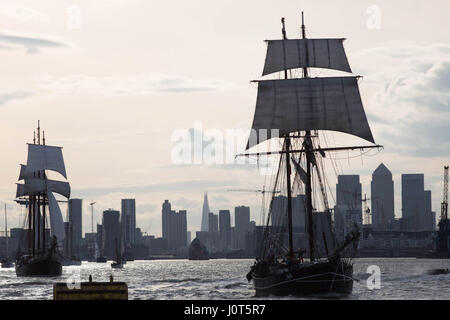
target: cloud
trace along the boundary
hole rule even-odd
[[[211,202],[215,203],[228,204],[230,203],[229,199],[226,198],[226,197],[218,195],[219,196],[212,196],[212,200]]]
[[[4,4],[0,4],[0,15],[4,15],[11,19],[17,20],[21,22],[37,22],[41,23],[44,22],[48,22],[48,15],[34,9],[30,7],[24,6],[16,6]]]
[[[141,74],[126,76],[92,76],[80,74],[61,77],[55,77],[48,75],[40,75],[33,78],[39,82],[39,87],[43,89],[47,89],[60,94],[79,93],[112,97],[117,96],[133,96],[148,95],[154,93],[175,93],[198,92],[204,92],[222,90],[226,90],[233,86],[230,82],[215,79],[205,80],[199,80],[177,75],[169,75],[153,73],[143,73]]]
[[[135,186],[102,187],[95,188],[77,189],[72,190],[73,197],[87,197],[100,196],[115,193],[123,193],[136,194],[160,192],[202,192],[211,188],[218,187],[234,186],[237,182],[230,180],[190,180],[188,181],[179,181],[147,185]]]
[[[175,207],[175,210],[182,210],[196,208],[200,206],[200,202],[187,199],[183,197],[179,198],[178,198],[172,201],[173,200],[170,201],[172,205],[172,209],[174,209],[174,205],[176,207],[180,207],[177,209]]]
[[[136,210],[137,213],[143,213],[150,212],[154,212],[158,207],[157,205],[150,203],[143,203],[145,204],[141,204],[137,205]]]
[[[116,8],[120,8],[132,5],[134,5],[138,4],[142,1],[138,0],[99,0],[101,1],[96,1],[95,4],[100,6]]]
[[[5,105],[11,101],[23,99],[29,97],[33,95],[31,92],[15,91],[17,92],[13,92],[0,94],[0,106]]]
[[[375,133],[376,142],[384,145],[386,151],[408,156],[429,158],[450,156],[450,125],[450,82],[450,44],[439,44],[421,45],[407,42],[366,50],[356,55],[358,59],[363,59],[368,63],[363,68],[366,75],[363,84],[375,89],[375,94],[371,97],[366,105],[367,114]]]
[[[24,49],[26,53],[31,54],[39,53],[43,50],[69,48],[73,46],[65,41],[57,39],[53,37],[40,35],[35,35],[19,33],[11,31],[4,31],[0,33],[0,49],[5,49],[9,50],[14,49]]]

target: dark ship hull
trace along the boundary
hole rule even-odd
[[[189,249],[189,260],[209,260],[209,255],[208,251],[204,245],[196,238],[192,241],[192,242]]]
[[[105,257],[101,256],[102,257],[98,257],[96,260],[96,262],[101,263],[106,263],[107,261],[107,259]]]
[[[12,261],[8,260],[5,260],[1,262],[1,268],[10,268],[14,267],[14,263]]]
[[[20,260],[16,261],[16,266],[15,268],[17,276],[60,276],[62,273],[62,264],[59,258],[58,258],[53,255],[42,255],[38,256],[26,256],[21,258]]]
[[[257,270],[258,268],[253,268],[249,275],[250,279],[254,281],[255,295],[259,297],[271,295],[282,296],[290,295],[299,296],[334,293],[346,295],[352,293],[353,283],[353,266],[340,260],[322,262],[294,264],[289,270],[288,266],[284,264],[274,265],[267,268],[259,267],[267,270]]]

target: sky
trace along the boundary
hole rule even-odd
[[[449,1],[434,0],[432,7],[424,1],[403,0],[395,1],[271,1],[261,0],[239,1],[230,0],[162,1],[127,0],[67,1],[15,1],[0,3],[0,147],[0,203],[7,203],[9,228],[23,226],[23,209],[13,202],[20,163],[26,163],[26,143],[31,143],[39,119],[48,144],[62,146],[72,197],[83,199],[83,233],[91,230],[89,202],[94,201],[95,222],[101,222],[101,212],[109,208],[120,210],[120,198],[136,198],[137,226],[149,234],[161,237],[161,208],[165,198],[170,201],[174,210],[188,210],[188,230],[194,233],[200,229],[203,194],[208,191],[210,209],[215,212],[241,205],[251,206],[251,219],[260,222],[261,195],[256,192],[233,192],[228,189],[260,190],[267,180],[256,164],[220,163],[215,162],[179,163],[174,155],[180,132],[202,132],[225,137],[227,132],[247,132],[251,125],[256,98],[256,86],[251,80],[260,79],[266,50],[264,40],[281,38],[280,18],[285,17],[288,38],[300,37],[301,11],[305,11],[307,37],[346,38],[345,49],[354,74],[363,76],[359,83],[362,99],[375,141],[385,147],[381,152],[342,154],[338,174],[360,174],[363,191],[370,197],[371,174],[381,162],[393,172],[396,216],[401,217],[401,173],[425,173],[425,189],[432,191],[432,208],[439,216],[443,185],[443,166],[448,165],[450,157],[450,40]],[[337,143],[365,143],[360,139],[335,134]],[[244,149],[242,139],[227,156],[228,161]],[[329,170],[330,192],[335,192],[336,174]],[[64,179],[57,174],[50,173],[52,178]]]

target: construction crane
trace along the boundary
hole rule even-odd
[[[444,178],[443,197],[443,201],[441,204],[441,220],[447,220],[448,218],[448,182],[449,166],[444,166]]]
[[[93,217],[94,213],[93,215],[94,211],[94,204],[97,202],[91,201],[90,205],[91,207],[91,232],[94,233],[94,221]]]
[[[448,218],[448,180],[449,166],[444,166],[444,183],[443,190],[444,188],[443,197],[443,201],[441,205],[441,218],[439,222],[439,230],[437,236],[436,246],[438,257],[443,258],[450,258],[450,224]]]
[[[265,193],[269,193],[276,194],[281,192],[278,190],[272,191],[266,190],[263,188],[262,190],[258,189],[259,190],[249,189],[228,189],[227,191],[244,192],[253,192],[265,194]]]
[[[262,190],[258,189],[259,190],[249,189],[229,189],[226,191],[243,192],[250,192],[261,193],[263,196],[261,202],[261,206],[262,212],[260,218],[260,222],[261,226],[264,222],[265,220],[265,209],[264,202],[265,204],[265,199],[264,195],[267,193],[273,194],[277,194],[281,192],[282,191],[276,190],[273,191],[265,190],[265,188],[264,186]]]

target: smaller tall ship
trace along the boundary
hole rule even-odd
[[[2,260],[1,264],[1,268],[10,268],[14,267],[14,263],[13,262],[10,258],[9,256],[8,245],[9,245],[8,242],[7,223],[7,219],[6,206],[6,202],[4,207],[5,211],[5,248],[6,248],[5,252],[6,252],[5,256],[6,256],[4,260]]]
[[[57,172],[67,179],[62,152],[62,147],[46,145],[45,132],[41,132],[40,126],[38,121],[37,133],[34,134],[33,143],[28,143],[28,155],[26,165],[21,164],[19,179],[22,183],[17,183],[16,202],[27,207],[28,212],[25,222],[25,240],[26,244],[25,248],[20,248],[16,259],[15,268],[17,276],[58,276],[62,274],[62,264],[63,258],[60,253],[60,249],[65,236],[63,220],[60,207],[55,197],[56,193],[68,199],[70,195],[70,186],[68,182],[48,179],[48,171]],[[50,231],[47,225],[47,215],[50,222]]]
[[[115,240],[115,250],[116,256],[115,260],[111,265],[112,268],[123,268],[124,262],[122,257],[121,250],[119,250],[119,247],[117,237]]]

